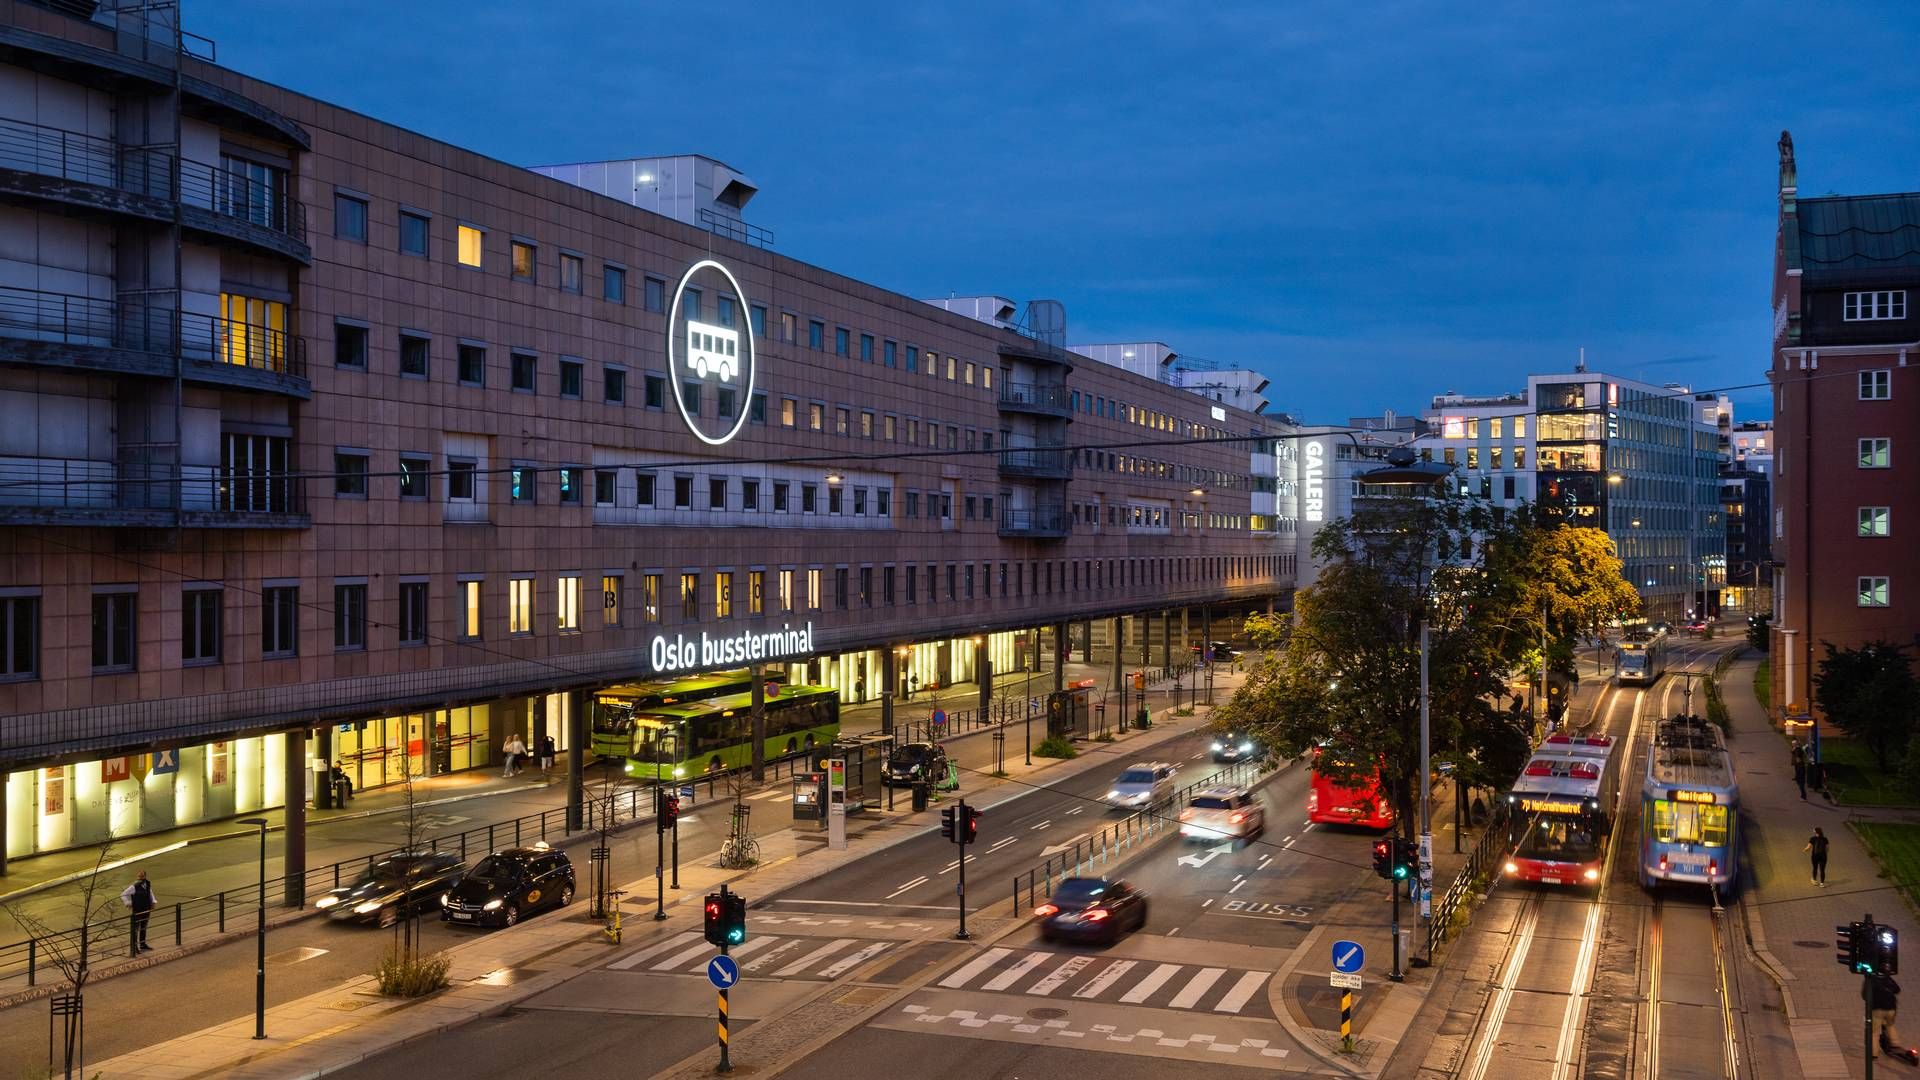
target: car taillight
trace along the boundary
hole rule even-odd
[[[1040,905],[1034,909],[1033,914],[1038,917],[1047,917],[1057,913],[1061,910],[1056,906],[1049,903]]]
[[[1236,824],[1243,823],[1246,819],[1247,815],[1242,812],[1235,812],[1229,816],[1229,823]]]
[[[1105,909],[1094,908],[1085,912],[1083,917],[1086,921],[1095,922],[1104,921],[1110,916],[1110,912]]]

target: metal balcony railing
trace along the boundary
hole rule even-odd
[[[1066,536],[1071,530],[1071,518],[1065,506],[1028,508],[1009,508],[1001,510],[999,534],[1011,536]]]
[[[187,160],[180,162],[179,199],[185,203],[211,210],[217,214],[283,234],[302,244],[306,242],[305,204],[288,196],[283,188],[216,166]]]
[[[771,248],[774,244],[774,232],[766,228],[722,215],[702,206],[697,215],[699,224],[710,232],[762,248]]]
[[[11,119],[0,119],[0,168],[8,168],[165,199],[172,198],[173,184],[172,155],[150,147],[121,145],[107,138]]]
[[[1000,452],[1000,470],[1006,474],[1057,477],[1070,476],[1073,468],[1075,453],[1063,447],[1009,448]]]
[[[0,456],[0,519],[53,511],[110,519],[115,512],[182,511],[211,523],[241,524],[267,516],[303,516],[307,512],[303,477],[259,470],[137,461],[109,461]]]
[[[1069,389],[1063,385],[1040,385],[1020,383],[1002,383],[1000,401],[1001,405],[1063,411],[1071,411],[1071,398]]]
[[[177,338],[172,307],[0,286],[0,337],[129,350],[211,364],[225,364],[306,378],[305,340],[280,330],[206,314],[180,312]]]

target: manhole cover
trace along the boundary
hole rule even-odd
[[[1055,1008],[1038,1008],[1027,1011],[1026,1015],[1029,1019],[1042,1020],[1058,1019],[1068,1015],[1066,1010]]]
[[[1830,947],[1830,943],[1817,940],[1796,940],[1792,943],[1798,947],[1814,949],[1824,949]]]
[[[325,1007],[333,1010],[350,1012],[374,1004],[372,1001],[347,999],[330,1003]]]

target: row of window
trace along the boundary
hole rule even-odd
[[[1907,306],[1907,294],[1905,290],[1848,292],[1843,295],[1843,321],[1875,321],[1905,319]]]
[[[744,590],[736,599],[736,571],[678,573],[678,616],[683,623],[827,610],[826,575],[831,572],[831,608],[840,611],[896,605],[901,581],[906,605],[1004,598],[1277,575],[1280,556],[1209,556],[998,562],[865,566],[756,568],[746,571]],[[555,575],[550,594],[529,575],[511,575],[506,581],[506,634],[511,637],[546,631],[568,635],[588,629],[662,623],[667,574],[648,571],[638,575],[637,609],[629,613],[626,573],[601,574],[598,618],[586,609],[588,578],[580,573]],[[387,615],[372,612],[367,578],[339,578],[332,584],[332,643],[336,653],[367,650],[370,629],[391,629],[397,646],[423,646],[429,641],[430,578],[402,574]],[[136,669],[140,588],[127,585],[96,587],[91,597],[91,666],[94,674],[124,673]],[[227,658],[227,591],[217,583],[182,585],[177,636],[181,666],[217,665]],[[41,596],[23,591],[0,598],[0,678],[29,679],[39,676]],[[302,587],[297,581],[267,581],[260,587],[259,659],[291,658],[300,655],[299,622]],[[456,575],[450,614],[458,641],[478,641],[486,637],[486,576]]]

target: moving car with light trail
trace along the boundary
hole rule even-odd
[[[1223,786],[1206,790],[1195,795],[1180,814],[1179,832],[1183,838],[1215,841],[1225,839],[1251,839],[1264,831],[1264,806],[1246,787]]]
[[[1259,745],[1248,735],[1235,729],[1224,732],[1216,733],[1211,742],[1210,749],[1213,761],[1217,763],[1229,763],[1259,757]]]
[[[1112,784],[1105,799],[1109,806],[1124,810],[1136,810],[1169,802],[1174,796],[1176,768],[1167,762],[1140,762],[1128,767]]]
[[[410,909],[416,913],[437,908],[452,885],[466,869],[466,864],[452,853],[417,852],[393,855],[373,862],[356,882],[329,891],[317,900],[315,906],[328,914],[330,920],[342,922],[363,922],[389,927]]]
[[[1043,941],[1088,941],[1113,945],[1123,933],[1144,928],[1148,912],[1147,896],[1124,880],[1093,878],[1069,878],[1062,881],[1048,902],[1033,909]]]

